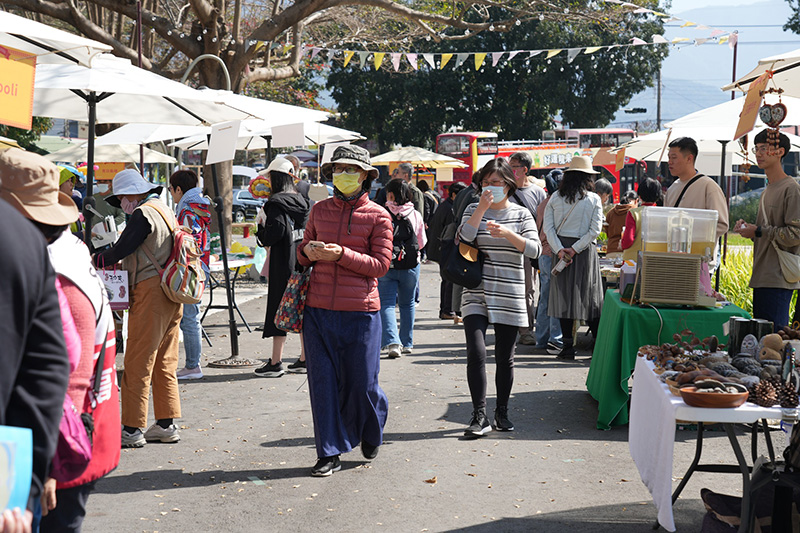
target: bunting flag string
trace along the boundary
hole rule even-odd
[[[650,37],[650,41],[637,37],[631,38],[629,42],[609,45],[531,50],[477,51],[472,52],[450,53],[415,52],[411,51],[393,52],[358,50],[344,50],[320,45],[303,45],[301,56],[310,52],[310,60],[327,57],[327,63],[331,64],[335,61],[342,60],[344,68],[348,66],[354,55],[358,55],[360,68],[364,69],[370,59],[375,70],[380,69],[387,54],[391,59],[391,66],[395,72],[399,71],[404,56],[414,71],[426,66],[432,69],[443,69],[455,58],[452,68],[457,69],[472,56],[475,70],[481,70],[486,62],[486,57],[491,57],[491,66],[496,68],[515,59],[519,54],[527,52],[523,60],[527,61],[544,53],[544,59],[550,60],[565,51],[567,63],[571,64],[581,55],[592,55],[602,50],[611,51],[617,48],[623,50],[630,47],[667,45],[678,46],[697,46],[709,44],[728,44],[731,48],[736,44],[738,37],[737,32],[732,33],[636,5],[622,0],[601,0],[606,3],[618,5],[630,9],[632,13],[652,15],[658,17],[664,22],[681,22],[680,28],[689,28],[696,31],[708,31],[707,36],[693,38],[685,37],[666,38],[662,35],[655,34]],[[438,65],[435,59],[439,56]],[[323,51],[328,52],[321,56]]]

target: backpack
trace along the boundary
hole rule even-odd
[[[164,214],[161,209],[154,204],[148,204],[160,214],[172,234],[173,240],[172,250],[164,267],[160,267],[153,254],[146,245],[142,245],[143,250],[150,261],[156,268],[161,279],[161,288],[171,301],[182,304],[195,304],[200,303],[205,283],[205,277],[200,258],[202,253],[189,229],[182,226],[172,227],[169,217]]]
[[[406,218],[398,218],[391,212],[393,227],[393,244],[391,268],[402,270],[407,270],[415,268],[418,264],[419,252],[420,248],[411,221]]]

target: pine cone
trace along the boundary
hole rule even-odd
[[[777,403],[778,399],[777,391],[771,380],[762,379],[762,381],[754,388],[754,399],[755,403],[763,407],[771,407]]]
[[[798,393],[791,388],[782,383],[778,393],[778,402],[782,408],[793,408],[798,407],[799,400]]]

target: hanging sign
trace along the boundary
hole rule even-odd
[[[36,61],[36,57],[28,53],[11,48],[0,46],[0,123],[10,126],[28,130],[32,128],[32,114]]]
[[[621,148],[616,154],[615,166],[615,170],[618,172],[624,168],[626,159],[625,154],[625,148]]]
[[[767,71],[751,83],[746,95],[744,104],[736,130],[734,140],[737,140],[744,135],[753,130],[761,105],[762,97],[762,93],[771,75],[771,71]]]

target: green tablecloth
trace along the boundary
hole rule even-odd
[[[659,340],[660,319],[656,311],[649,307],[632,306],[621,301],[618,291],[608,290],[605,297],[598,334],[586,383],[588,391],[598,402],[599,413],[596,428],[606,430],[612,426],[628,424],[628,381],[633,372],[638,348],[643,345],[672,342],[672,335],[688,328],[700,339],[716,334],[722,344],[727,342],[727,336],[723,336],[723,326],[731,316],[749,317],[747,312],[734,305],[713,309],[657,308],[664,322]]]

